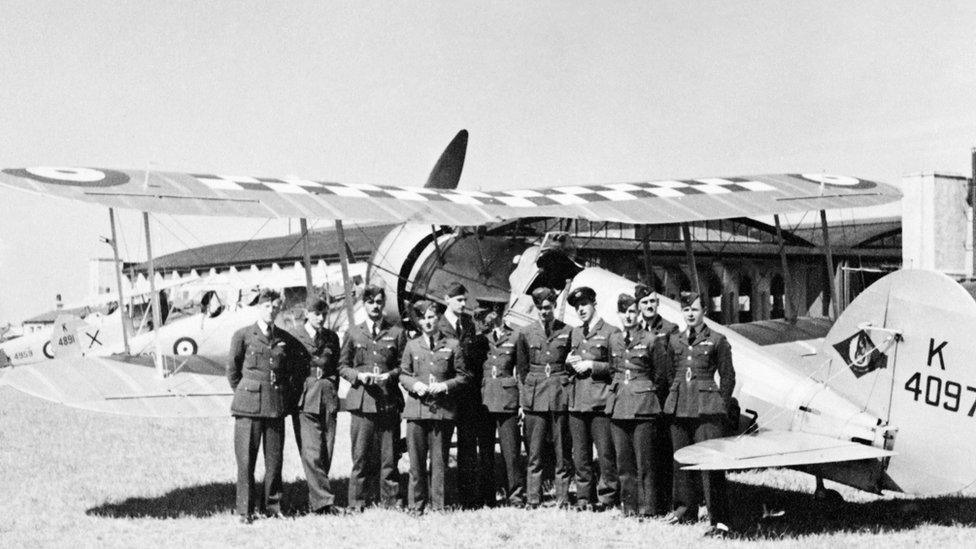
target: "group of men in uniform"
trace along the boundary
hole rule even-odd
[[[478,326],[466,311],[468,291],[456,282],[444,291],[443,304],[423,300],[413,306],[412,322],[417,329],[415,338],[384,318],[385,289],[368,284],[361,294],[367,320],[349,329],[341,345],[335,333],[323,327],[328,305],[319,299],[308,303],[305,324],[289,332],[273,325],[281,300],[275,292],[263,291],[258,300],[259,320],[234,334],[227,375],[234,390],[235,444],[238,465],[237,510],[243,522],[251,522],[256,511],[280,515],[282,454],[285,415],[294,414],[296,437],[308,481],[310,511],[325,514],[337,513],[328,478],[335,437],[339,376],[351,383],[344,405],[351,415],[352,468],[349,479],[347,512],[361,511],[368,503],[399,508],[398,446],[401,418],[407,421],[407,449],[410,461],[409,510],[416,514],[445,507],[447,457],[453,433],[457,427],[458,502],[463,509],[497,505],[498,490],[508,505],[538,508],[543,500],[543,477],[552,474],[556,506],[571,507],[569,485],[575,481],[577,510],[601,510],[620,506],[626,515],[663,517],[668,523],[697,520],[700,500],[705,499],[712,525],[710,535],[728,535],[724,474],[683,472],[673,463],[672,450],[724,434],[735,378],[728,341],[704,325],[707,302],[695,293],[682,293],[681,306],[688,328],[683,331],[657,314],[658,296],[652,289],[638,283],[634,295],[620,294],[617,306],[623,331],[596,315],[596,292],[587,286],[574,289],[566,299],[583,324],[572,328],[556,318],[557,292],[544,286],[531,292],[538,320],[515,332],[505,325],[500,310],[487,310]],[[266,472],[263,495],[254,481],[254,463],[263,441]],[[502,478],[494,480],[496,439],[500,445]],[[521,459],[524,438],[527,464]]]

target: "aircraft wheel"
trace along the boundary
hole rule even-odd
[[[843,504],[844,500],[838,491],[824,488],[815,491],[813,495],[815,500],[822,505],[830,507],[837,506]]]
[[[197,355],[198,345],[192,338],[186,337],[181,337],[173,344],[173,353],[178,356]]]

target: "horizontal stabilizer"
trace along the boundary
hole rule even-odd
[[[751,435],[713,439],[686,447],[675,452],[674,459],[680,463],[688,465],[682,469],[691,470],[727,470],[795,466],[882,458],[896,455],[897,453],[866,445],[825,436],[791,431],[760,431]]]
[[[72,357],[28,365],[5,368],[3,379],[5,383],[27,394],[77,408],[115,414],[150,417],[229,417],[232,393],[224,375],[208,375],[185,370],[163,377],[156,372],[149,357],[127,358],[125,362],[110,358]]]

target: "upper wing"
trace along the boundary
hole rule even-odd
[[[111,358],[94,358],[74,357],[21,366],[9,366],[0,370],[0,382],[34,396],[77,408],[117,414],[152,417],[227,417],[230,413],[231,392],[219,366],[196,365],[195,372],[183,370],[161,378],[152,366],[149,357],[138,357],[124,362]]]
[[[749,435],[714,439],[688,446],[675,452],[674,459],[680,463],[688,465],[683,469],[694,470],[726,470],[794,466],[881,458],[897,455],[893,452],[866,445],[825,436],[793,431],[760,431]]]
[[[802,211],[870,206],[900,199],[901,193],[892,186],[849,177],[814,174],[789,174],[554,187],[528,190],[480,191],[337,183],[289,178],[248,177],[149,171],[54,167],[0,170],[0,183],[14,188],[115,207],[170,214],[243,217],[339,219],[353,221],[411,222],[429,224],[476,225],[522,217],[557,217],[644,224],[673,223]]]

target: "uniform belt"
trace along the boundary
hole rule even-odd
[[[251,371],[246,371],[242,373],[242,378],[261,382],[270,382],[274,383],[280,380],[280,376],[272,377],[272,372],[268,371],[257,371],[259,372]]]
[[[329,373],[322,372],[322,373],[317,372],[317,368],[312,367],[310,373],[307,378],[309,380],[317,380],[321,379],[326,380],[333,381],[333,382],[337,381],[338,374],[334,371]]]
[[[564,364],[558,364],[554,366],[550,364],[541,365],[539,364],[530,364],[529,373],[543,374],[547,377],[554,375],[563,374],[567,372]]]
[[[484,374],[485,377],[496,378],[505,378],[514,376],[514,370],[504,368],[500,369],[495,366],[492,366],[491,369],[485,369]]]
[[[704,375],[706,374],[699,375],[689,370],[686,370],[675,379],[681,379],[687,382],[690,382],[694,380],[701,381],[711,380],[714,381],[714,375]]]
[[[646,370],[630,369],[625,368],[620,376],[622,376],[621,381],[626,384],[631,381],[642,380],[649,380],[651,379],[649,374]]]
[[[390,371],[384,366],[382,367],[378,365],[356,365],[356,370],[360,372],[367,373],[381,374]]]

